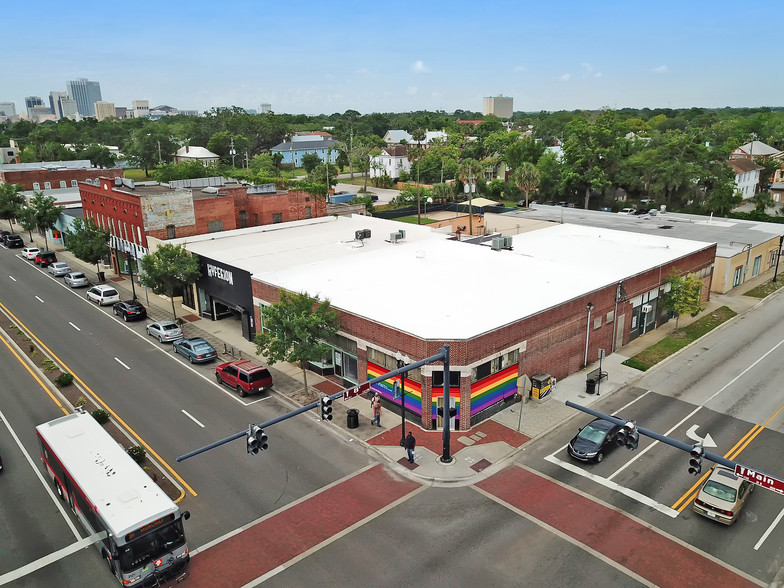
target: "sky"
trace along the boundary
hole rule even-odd
[[[15,101],[17,113],[23,111],[25,96],[41,96],[47,105],[49,91],[66,91],[66,81],[82,78],[100,82],[103,100],[130,107],[132,100],[149,100],[151,107],[164,104],[180,109],[206,110],[227,105],[259,110],[261,103],[270,103],[274,112],[316,115],[356,110],[362,113],[455,110],[481,111],[483,96],[513,96],[515,112],[613,108],[782,106],[784,79],[777,73],[780,35],[774,4],[689,0],[643,3],[632,0],[543,2],[492,0],[477,2],[432,0],[380,2],[290,0],[158,2],[142,0],[121,4],[40,0],[35,3],[8,3],[3,10],[3,64],[0,70],[0,102]]]

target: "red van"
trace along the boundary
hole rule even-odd
[[[219,384],[224,384],[236,390],[241,397],[245,397],[249,393],[262,392],[271,388],[273,384],[271,375],[268,369],[249,360],[238,360],[236,361],[224,363],[216,367],[216,379]]]

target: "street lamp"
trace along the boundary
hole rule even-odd
[[[406,423],[405,408],[405,373],[401,373],[400,376],[401,410],[402,426],[402,433],[400,443],[400,447],[405,447],[405,440],[406,436],[405,427]],[[398,350],[395,355],[397,363],[397,368],[399,369],[410,363],[410,357],[402,355]]]
[[[747,282],[746,281],[748,268],[750,257],[750,252],[753,245],[752,243],[747,243],[731,241],[729,246],[738,245],[743,245],[741,253],[745,250],[747,250],[747,259],[744,267],[743,278],[743,283]]]
[[[584,367],[588,365],[588,352],[590,332],[591,314],[595,306],[590,302],[586,305],[587,313],[586,339],[585,345]]]
[[[232,161],[232,167],[236,166],[235,165],[235,157],[237,152],[236,151],[234,145],[233,137],[232,136],[230,143],[230,149],[229,154],[231,155]]]
[[[427,217],[427,205],[428,203],[432,204],[433,200],[431,197],[428,197],[425,202],[425,217]]]
[[[131,283],[132,289],[132,297],[134,301],[137,300],[133,275],[133,266],[134,256],[131,255],[130,249],[126,250],[126,248],[123,244],[122,250],[127,259],[129,271],[129,275]],[[134,247],[131,244],[130,247]]]
[[[782,249],[783,244],[784,246],[784,234],[780,238],[778,251],[776,253],[776,267],[774,272],[774,276],[772,282],[775,283],[777,282],[777,276],[779,264],[779,259],[781,255]]]
[[[476,184],[473,176],[468,176],[468,182],[464,186],[464,193],[468,195],[469,199],[469,235],[473,235],[472,219],[473,219],[472,197],[476,192]]]

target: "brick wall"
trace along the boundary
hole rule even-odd
[[[124,177],[124,171],[120,169],[108,169],[91,168],[87,169],[73,169],[52,171],[39,169],[35,170],[9,171],[0,171],[0,178],[8,183],[22,185],[25,190],[34,190],[33,184],[38,181],[40,190],[45,190],[45,182],[51,182],[51,189],[61,188],[60,181],[66,181],[66,187],[72,187],[72,180],[79,182],[100,176],[109,178]]]

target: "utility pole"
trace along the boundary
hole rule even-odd
[[[777,276],[779,264],[779,259],[781,255],[782,247],[784,244],[784,235],[781,235],[779,242],[779,247],[776,256],[776,267],[774,272],[774,276],[772,282],[775,283],[777,282]]]
[[[230,149],[229,154],[231,155],[232,161],[232,167],[236,166],[235,165],[236,150],[235,150],[233,137],[232,136],[230,143]]]

